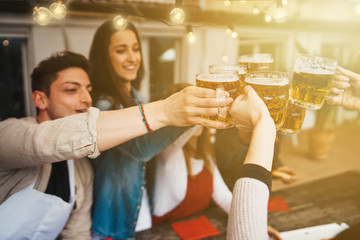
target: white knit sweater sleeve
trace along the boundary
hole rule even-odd
[[[268,240],[269,238],[267,231],[267,210],[269,195],[269,189],[264,183],[256,179],[244,177],[237,180],[233,192],[233,197],[228,220],[227,235],[227,240]]]

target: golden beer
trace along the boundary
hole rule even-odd
[[[196,74],[196,86],[201,87],[207,88],[215,90],[222,89],[230,93],[230,97],[234,99],[238,96],[239,92],[240,84],[239,79],[236,73],[220,73],[208,74]],[[220,121],[226,123],[228,128],[234,126],[229,113],[225,106],[219,106],[219,112],[218,116],[202,116],[205,118]],[[222,114],[221,116],[220,111]]]
[[[272,71],[273,69],[273,62],[274,62],[271,54],[251,54],[247,55],[244,55],[240,56],[238,60],[239,64],[247,67],[247,73],[253,72],[256,71]]]
[[[311,73],[305,72],[294,72],[291,87],[291,96],[292,100],[296,105],[316,110],[321,108],[324,103],[329,92],[333,81],[334,73],[325,70],[323,71],[319,71]]]
[[[221,73],[236,72],[239,78],[239,91],[238,95],[240,93],[245,85],[245,80],[246,70],[246,66],[241,65],[243,66],[232,64],[221,64],[217,65],[210,65],[209,68],[209,72],[212,73]]]
[[[331,87],[337,65],[336,60],[325,58],[307,55],[300,55],[296,60],[294,68],[293,79],[291,85],[291,101],[296,105],[307,108],[316,110],[321,108],[326,99]]]
[[[290,100],[289,102],[285,119],[284,124],[280,127],[279,132],[282,134],[296,134],[300,132],[305,116],[306,112],[306,108],[303,108],[292,104]]]
[[[289,81],[287,73],[275,72],[255,72],[253,73],[248,73],[245,79],[245,83],[249,85],[256,91],[259,96],[265,103],[275,123],[276,128],[279,129],[282,125],[285,119],[287,108],[289,96]]]

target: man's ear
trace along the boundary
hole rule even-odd
[[[38,109],[42,110],[46,110],[48,106],[48,99],[47,95],[43,92],[38,90],[35,90],[32,94],[32,98],[34,103]]]

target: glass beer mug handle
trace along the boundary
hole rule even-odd
[[[218,118],[221,119],[226,119],[227,113],[226,101],[226,97],[225,90],[223,86],[220,86],[216,88],[217,105],[218,107]]]

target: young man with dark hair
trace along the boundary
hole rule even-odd
[[[16,152],[13,153],[14,157],[11,162],[1,160],[1,168],[2,172],[0,176],[1,193],[0,204],[0,216],[4,220],[10,216],[4,217],[8,211],[14,221],[10,220],[7,229],[1,229],[0,234],[15,238],[21,238],[25,236],[36,239],[45,239],[56,238],[61,231],[61,237],[68,238],[77,237],[83,239],[89,238],[89,232],[91,221],[90,211],[92,200],[92,186],[93,176],[91,166],[86,159],[59,161],[63,160],[62,156],[56,156],[56,152],[68,151],[59,149],[64,145],[60,143],[52,146],[52,141],[45,141],[40,145],[36,146],[37,140],[43,137],[38,135],[53,133],[55,137],[67,125],[60,125],[48,128],[46,132],[32,133],[30,123],[28,133],[22,133],[17,136],[23,138],[11,144],[17,145],[21,143],[23,150],[22,154],[35,155],[29,162],[24,157],[18,156]],[[9,129],[16,125],[29,124],[22,121],[30,121],[34,124],[44,122],[87,111],[92,102],[90,95],[91,85],[88,76],[90,69],[90,64],[84,56],[69,52],[64,52],[43,61],[36,67],[31,75],[33,93],[32,97],[37,109],[37,119],[31,118],[24,120],[12,120],[4,121],[2,126],[9,124]],[[45,158],[37,158],[38,152],[48,151],[50,155]],[[14,231],[22,226],[27,226],[21,231]],[[22,217],[18,214],[25,214],[30,217]],[[68,141],[59,137],[57,141]],[[7,128],[2,131],[6,136]],[[74,159],[73,155],[67,159]],[[4,146],[3,140],[0,145]],[[7,225],[2,223],[3,228]],[[53,151],[54,156],[50,156]],[[44,219],[48,217],[53,219]],[[40,214],[42,212],[47,215]]]
[[[202,115],[217,115],[216,92],[209,89],[190,87],[166,99],[143,105],[140,111],[138,106],[120,110],[99,112],[96,108],[91,107],[92,101],[90,94],[91,88],[89,77],[89,62],[81,55],[69,52],[62,52],[42,61],[31,75],[33,88],[32,99],[38,110],[37,118],[10,119],[0,122],[0,239],[54,239],[58,237],[65,239],[90,239],[90,229],[91,223],[90,210],[92,199],[93,172],[87,158],[95,158],[103,151],[118,145],[138,136],[146,134],[150,130],[156,130],[166,126],[190,126],[196,124],[216,128],[224,128],[224,123],[201,118]],[[183,131],[179,131],[171,137],[176,138]],[[227,104],[231,103],[233,99],[227,98]]]

